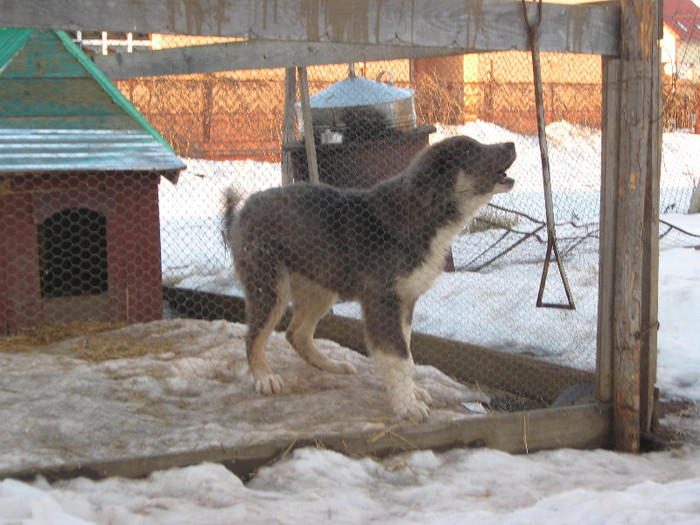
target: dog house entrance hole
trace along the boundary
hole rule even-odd
[[[38,237],[41,297],[47,298],[66,297],[101,294],[108,291],[107,243],[106,236],[106,216],[96,211],[83,208],[61,210],[50,216],[38,225]]]

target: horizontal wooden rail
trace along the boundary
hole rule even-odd
[[[0,26],[60,29],[222,36],[289,41],[385,45],[408,44],[415,46],[454,48],[465,53],[514,49],[527,50],[529,43],[519,0],[488,2],[481,0],[415,0],[408,3],[403,0],[371,0],[367,2],[288,0],[267,1],[153,0],[146,2],[127,2],[117,0],[0,0]],[[574,5],[548,3],[543,6],[540,45],[542,51],[585,53],[618,56],[620,46],[620,2]]]
[[[570,407],[474,417],[458,421],[418,424],[407,423],[379,430],[375,429],[345,434],[303,436],[294,440],[287,438],[274,439],[263,443],[233,447],[215,447],[176,453],[80,462],[12,470],[0,470],[0,478],[34,479],[39,474],[50,480],[75,478],[81,476],[96,479],[112,476],[143,477],[157,470],[182,467],[207,462],[221,463],[245,480],[258,468],[275,460],[295,448],[308,447],[321,447],[354,456],[382,457],[403,452],[425,449],[442,450],[457,447],[489,447],[512,453],[526,453],[555,448],[592,448],[608,446],[610,439],[611,423],[610,410],[601,405],[591,404]]]

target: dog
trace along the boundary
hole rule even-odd
[[[410,339],[413,310],[417,299],[430,288],[441,271],[452,240],[495,194],[512,191],[515,181],[505,174],[517,157],[513,142],[486,145],[466,136],[454,136],[427,147],[415,157],[404,172],[369,189],[340,189],[322,184],[297,183],[252,194],[238,211],[239,197],[227,191],[224,220],[224,234],[233,256],[235,271],[245,293],[246,350],[256,389],[261,394],[280,394],[284,381],[270,369],[265,357],[265,344],[292,300],[293,312],[285,337],[300,356],[312,366],[331,373],[350,374],[357,372],[350,363],[331,360],[317,349],[312,338],[317,324],[338,299],[359,301],[363,313],[367,350],[385,385],[395,414],[400,419],[424,420],[429,414],[430,394],[414,384]]]

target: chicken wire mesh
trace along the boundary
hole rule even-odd
[[[600,187],[602,78],[600,56],[543,54],[544,102],[558,240],[577,309],[536,308],[547,238],[530,57],[528,53],[507,52],[437,58],[355,63],[352,75],[347,64],[308,67],[312,109],[325,110],[318,96],[354,77],[380,89],[408,94],[415,117],[407,124],[372,99],[343,100],[340,121],[332,120],[314,130],[320,182],[331,186],[289,205],[286,187],[310,179],[301,119],[297,116],[294,136],[283,145],[285,70],[275,69],[184,76],[135,78],[114,82],[123,94],[172,146],[187,166],[176,184],[162,180],[158,189],[160,261],[148,246],[153,240],[153,206],[118,175],[110,199],[123,205],[124,233],[114,234],[108,226],[112,211],[95,214],[90,199],[44,221],[32,235],[38,239],[40,291],[32,300],[79,296],[80,302],[57,302],[56,312],[99,313],[114,307],[105,297],[114,297],[122,319],[135,320],[160,317],[160,287],[192,292],[165,302],[165,316],[178,316],[184,311],[211,318],[222,311],[218,296],[263,297],[273,312],[247,318],[264,334],[273,328],[291,298],[294,312],[308,312],[293,320],[287,338],[301,356],[322,369],[345,373],[351,368],[320,356],[309,338],[316,318],[326,313],[367,322],[368,346],[375,352],[397,414],[422,417],[430,396],[399,373],[411,374],[407,348],[409,318],[414,331],[513,355],[514,366],[484,372],[511,377],[515,393],[518,381],[536,381],[536,377],[517,378],[517,355],[586,371],[595,370]],[[660,210],[664,213],[687,211],[697,182],[695,137],[672,128],[681,118],[668,116],[663,157]],[[397,178],[424,147],[438,148],[465,135],[485,145],[513,143],[517,157],[511,167],[482,154],[480,162],[449,154],[427,172],[436,175],[409,196],[397,192]],[[226,195],[233,195],[251,211],[257,200],[263,226],[248,227],[258,233],[236,254],[235,234],[222,230]],[[277,391],[284,383],[262,362],[262,344],[253,331],[247,346],[259,392]],[[493,188],[460,179],[458,173],[492,177],[506,169],[515,182],[511,192],[498,191],[486,206]],[[547,303],[565,302],[559,274],[550,271],[544,291]],[[452,177],[438,190],[451,198],[449,206],[434,199],[425,214],[420,206],[446,171]],[[441,362],[447,375],[461,378],[466,358],[455,350]],[[469,198],[484,205],[472,222],[460,208],[464,191],[459,184],[473,187]],[[661,225],[665,244],[696,242],[677,228]],[[688,100],[678,82],[665,91],[667,107],[676,107]],[[250,272],[232,269],[250,248],[268,258],[252,261]],[[245,281],[254,270],[269,274],[268,292]],[[170,36],[161,47],[208,42]],[[281,199],[265,203],[255,193],[270,190]],[[27,204],[2,202],[8,216]],[[394,277],[379,283],[377,273],[391,269]],[[548,404],[553,396],[543,393],[535,402]],[[361,292],[346,290],[355,279]],[[135,314],[145,302],[147,314]],[[131,236],[145,228],[147,236]],[[340,89],[336,97],[351,96]],[[445,219],[452,212],[461,218]]]
[[[7,193],[1,197],[0,209],[4,218],[2,226],[2,267],[4,275],[0,313],[5,333],[15,333],[21,328],[40,324],[63,323],[90,319],[102,322],[139,322],[162,318],[162,295],[158,211],[158,175],[151,173],[105,173],[59,170],[54,172],[24,172],[8,178]],[[51,154],[55,156],[58,145],[54,143]],[[74,142],[70,147],[74,154],[76,147]]]

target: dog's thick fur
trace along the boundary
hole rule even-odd
[[[493,194],[510,191],[515,181],[504,174],[516,158],[514,144],[484,145],[468,137],[459,136],[446,139],[427,148],[416,157],[404,173],[367,190],[343,190],[324,185],[297,184],[272,189],[252,195],[240,211],[236,211],[238,199],[231,192],[227,195],[225,234],[233,255],[236,271],[245,293],[247,333],[246,348],[257,391],[265,394],[282,392],[282,379],[270,369],[264,355],[266,341],[292,299],[294,314],[285,335],[293,347],[309,364],[326,371],[347,374],[356,372],[351,364],[331,360],[319,351],[313,341],[314,328],[338,298],[359,300],[363,312],[368,350],[386,385],[393,408],[398,417],[424,419],[428,413],[429,394],[414,385],[412,375],[413,363],[409,347],[413,309],[417,298],[430,288],[442,269],[451,241],[489,200]]]

